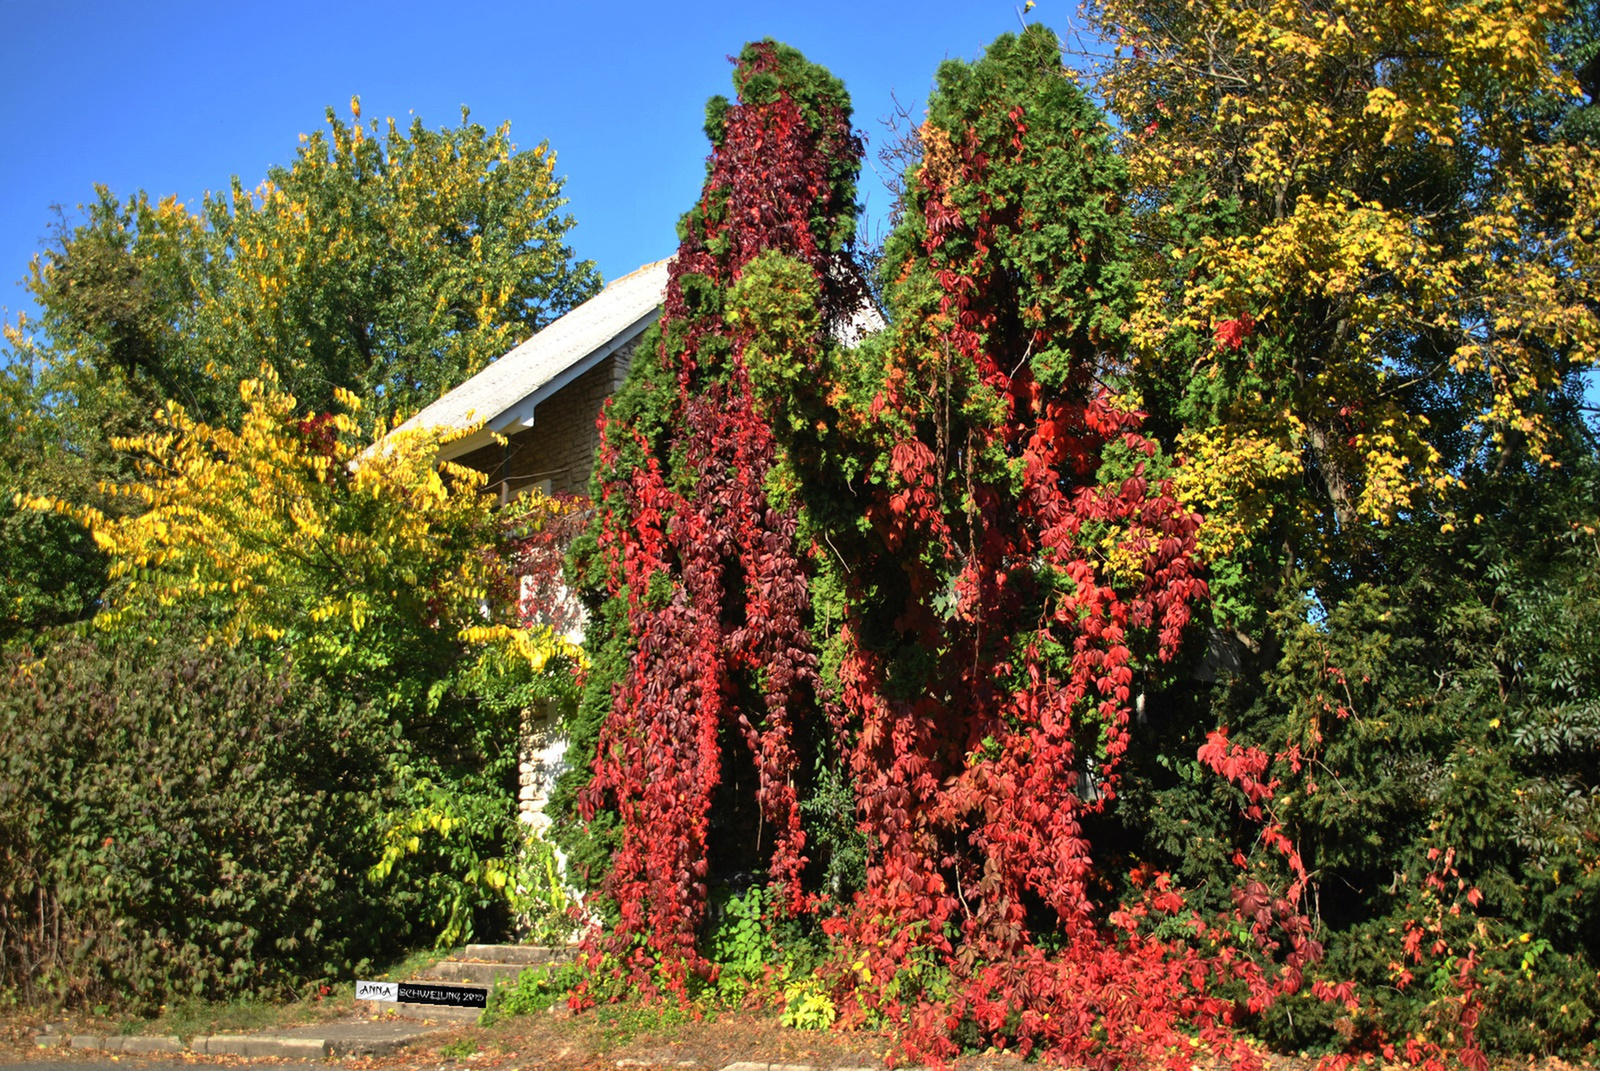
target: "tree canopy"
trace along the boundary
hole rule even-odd
[[[411,414],[597,290],[599,281],[592,263],[575,261],[564,239],[571,226],[548,145],[518,152],[505,125],[491,131],[463,116],[460,125],[432,131],[416,119],[408,129],[361,122],[357,100],[352,123],[341,122],[329,109],[327,129],[303,137],[292,162],[248,190],[236,177],[227,192],[207,196],[198,209],[140,191],[122,201],[103,187],[76,217],[63,215],[51,244],[35,259],[26,284],[41,310],[39,321],[8,325],[7,417],[26,429],[26,438],[3,446],[6,500],[21,492],[95,503],[98,483],[130,474],[130,459],[111,444],[155,430],[154,415],[175,402],[192,418],[214,424],[238,424],[243,410],[237,385],[268,366],[282,387],[312,414],[333,410],[341,390],[361,398],[369,422]],[[73,576],[58,599],[38,595],[20,575],[6,600],[7,631],[82,615],[102,567],[75,533],[51,528],[49,556]],[[39,536],[39,522],[19,520],[7,501],[4,524],[21,539]],[[22,555],[23,544],[7,542],[0,559]]]

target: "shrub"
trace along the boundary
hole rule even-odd
[[[25,648],[0,662],[0,984],[25,1001],[113,1002],[143,1009],[185,995],[213,997],[282,992],[312,979],[352,973],[366,957],[395,945],[407,935],[408,923],[387,911],[363,876],[377,854],[377,819],[386,790],[390,736],[370,708],[332,697],[283,667],[239,649],[204,646],[176,638],[152,644],[58,638],[40,658]]]

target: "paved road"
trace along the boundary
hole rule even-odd
[[[153,1059],[130,1057],[121,1057],[115,1060],[109,1054],[100,1058],[89,1057],[71,1060],[28,1060],[16,1062],[0,1062],[5,1071],[131,1071],[170,1071],[174,1068],[193,1066],[178,1058],[164,1059]],[[280,1060],[273,1063],[273,1067],[327,1068],[334,1065],[323,1061],[308,1061]]]

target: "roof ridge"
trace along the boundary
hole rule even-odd
[[[591,298],[571,309],[509,349],[466,380],[440,396],[401,425],[405,429],[440,426],[461,428],[479,422],[486,431],[504,431],[502,417],[551,383],[565,384],[567,372],[601,350],[610,353],[613,341],[623,334],[636,335],[642,328],[641,317],[653,319],[665,286],[667,259],[650,263],[616,280]]]
[[[607,284],[603,289],[607,290],[639,275],[651,271],[674,258],[670,256],[656,261],[647,263],[622,276],[617,277]]]

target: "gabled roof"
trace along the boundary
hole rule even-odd
[[[402,424],[401,429],[436,427],[463,429],[481,421],[482,428],[471,436],[451,443],[441,451],[442,458],[458,457],[490,442],[494,434],[509,435],[532,425],[537,406],[615,351],[634,341],[658,316],[667,281],[669,260],[660,260],[611,282],[599,294],[562,316]]]

